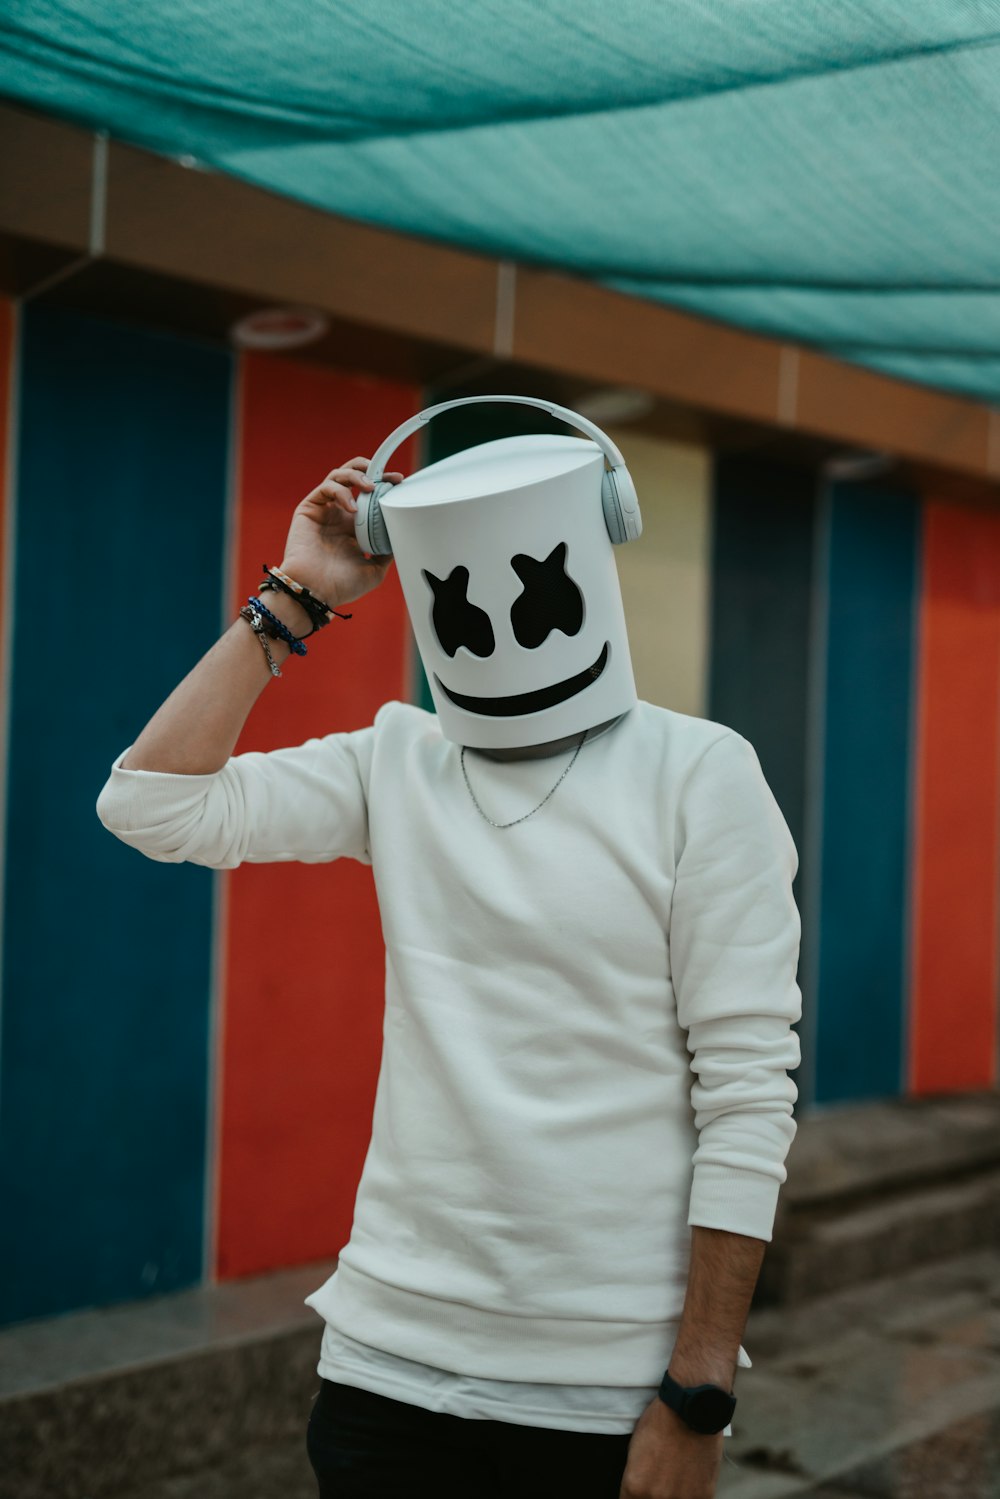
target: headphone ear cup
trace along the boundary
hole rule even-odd
[[[615,546],[638,538],[642,531],[642,523],[635,487],[628,470],[622,465],[605,471],[602,481],[602,503],[607,531],[612,542]]]
[[[369,555],[391,556],[392,549],[379,498],[392,489],[389,483],[379,483],[372,492],[358,494],[358,508],[355,519],[355,535],[361,549]]]

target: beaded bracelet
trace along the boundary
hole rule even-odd
[[[307,649],[302,640],[294,635],[282,621],[267,608],[258,597],[250,595],[247,601],[247,605],[263,617],[261,627],[273,638],[281,639],[290,646],[293,653],[302,656],[307,655]],[[263,624],[263,620],[267,620],[270,624],[270,630]]]
[[[249,605],[245,605],[239,610],[239,615],[249,622],[263,649],[272,676],[280,677],[282,673],[280,668],[272,656],[267,635],[263,628],[262,616],[252,609]]]

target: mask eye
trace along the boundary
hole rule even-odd
[[[488,657],[495,648],[494,634],[488,614],[466,598],[470,572],[465,566],[457,566],[444,581],[424,569],[423,575],[434,596],[432,619],[434,629],[442,649],[451,659],[460,647],[464,646],[473,654],[480,657]]]
[[[511,607],[511,622],[516,640],[523,647],[530,649],[538,648],[555,628],[568,636],[577,634],[583,623],[583,600],[580,590],[565,571],[567,545],[561,542],[542,562],[521,553],[512,559],[511,565],[523,585],[523,591]]]

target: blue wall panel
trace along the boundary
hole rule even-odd
[[[806,848],[806,772],[814,541],[816,510],[816,476],[813,470],[735,455],[717,459],[714,466],[711,613],[707,717],[736,729],[752,743],[797,847],[800,866],[793,889],[801,910],[807,909],[806,886],[810,866]],[[792,1072],[802,1102],[810,1101],[811,1065],[807,1038],[801,1029],[803,1064]]]
[[[902,1090],[902,1040],[905,994],[912,702],[920,503],[913,497],[865,485],[835,487],[828,496],[826,690],[821,754],[823,791],[817,994],[816,1101],[824,1102],[894,1095]]]
[[[228,354],[194,343],[41,308],[28,308],[23,325],[5,902],[2,1036],[0,1040],[0,1323],[131,1298],[195,1282],[202,1272],[212,933],[212,873],[203,869],[154,864],[116,841],[96,820],[95,801],[115,754],[133,740],[148,715],[219,634],[231,364]]]
[[[708,717],[736,729],[753,744],[800,853],[800,881],[804,866],[806,740],[816,478],[813,471],[729,456],[715,462]]]

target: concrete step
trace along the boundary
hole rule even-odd
[[[789,1216],[767,1252],[754,1305],[799,1302],[969,1250],[1000,1244],[1000,1169],[982,1172],[950,1185],[886,1193],[878,1203],[865,1200],[853,1208],[847,1204],[837,1211]]]
[[[782,1190],[773,1239],[766,1256],[755,1299],[755,1306],[796,1302],[962,1252],[1000,1244],[1000,1093],[994,1092],[868,1103],[814,1112],[801,1119],[787,1162],[788,1178]]]
[[[305,1452],[305,1425],[320,1382],[316,1373],[323,1323],[302,1299],[325,1280],[333,1265],[324,1264],[23,1324],[0,1333],[0,1499],[172,1499],[181,1493],[207,1499],[315,1499],[315,1485]]]

